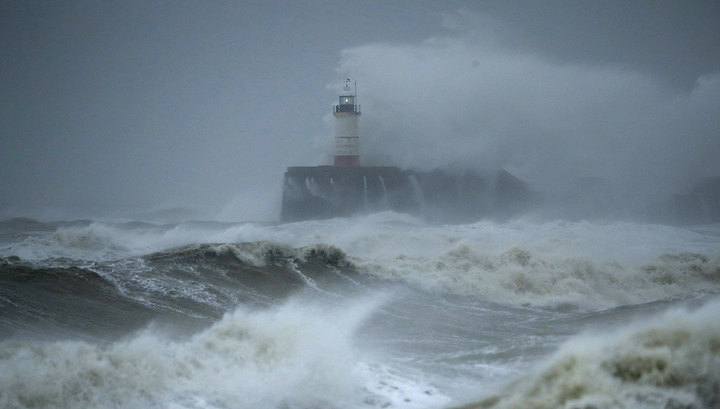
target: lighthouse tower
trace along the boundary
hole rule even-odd
[[[360,106],[356,104],[356,88],[352,90],[350,84],[350,79],[346,79],[342,94],[339,97],[339,104],[334,106],[333,112],[335,119],[335,147],[334,166],[343,167],[352,167],[359,166],[359,142],[358,119],[361,114],[360,110]]]

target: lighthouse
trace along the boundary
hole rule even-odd
[[[285,171],[283,185],[281,214],[280,218],[284,222],[342,217],[387,210],[430,217],[434,221],[465,222],[495,215],[505,218],[524,208],[535,201],[536,194],[520,180],[502,169],[494,176],[478,174],[469,170],[460,173],[435,170],[428,172],[412,170],[403,170],[396,166],[368,166],[367,160],[360,166],[358,121],[361,114],[356,85],[348,78],[340,91],[338,103],[332,109],[334,122],[334,165],[306,166],[290,166]]]
[[[357,95],[356,88],[353,90],[350,85],[350,79],[346,79],[344,84],[343,91],[339,97],[339,103],[333,107],[333,114],[335,118],[335,145],[334,166],[339,167],[355,167],[359,166],[359,142],[358,119],[361,114],[360,107],[357,103],[356,99]]]

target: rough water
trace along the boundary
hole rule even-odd
[[[282,224],[189,222],[163,225],[137,222],[70,221],[49,223],[26,219],[0,221],[0,408],[248,408],[309,409],[328,408],[720,408],[720,225],[681,227],[621,222],[596,223],[586,222],[487,221],[458,225],[431,225],[405,215],[388,212],[352,218]]]

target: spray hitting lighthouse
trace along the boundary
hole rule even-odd
[[[471,171],[460,173],[450,173],[437,170],[426,172],[415,170],[403,170],[395,166],[360,166],[358,121],[361,114],[357,99],[356,84],[347,78],[339,95],[339,103],[333,106],[335,151],[334,165],[306,166],[292,166],[287,168],[284,175],[281,216],[283,222],[340,217],[348,217],[354,214],[388,210],[430,217],[436,220],[473,220],[490,215],[508,216],[523,206],[533,196],[523,182],[501,169],[494,175],[481,175]]]
[[[358,119],[361,114],[360,107],[356,102],[357,92],[356,84],[352,90],[349,77],[345,82],[342,93],[339,97],[339,104],[334,106],[333,111],[335,119],[335,147],[334,166],[339,167],[355,167],[359,166],[359,142]]]

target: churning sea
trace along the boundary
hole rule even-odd
[[[334,409],[409,408],[720,408],[720,224],[684,227],[626,222],[488,221],[455,225],[433,225],[400,213],[385,212],[351,218],[281,224],[188,222],[168,224],[95,221],[42,222],[28,218],[0,221],[0,408]]]

